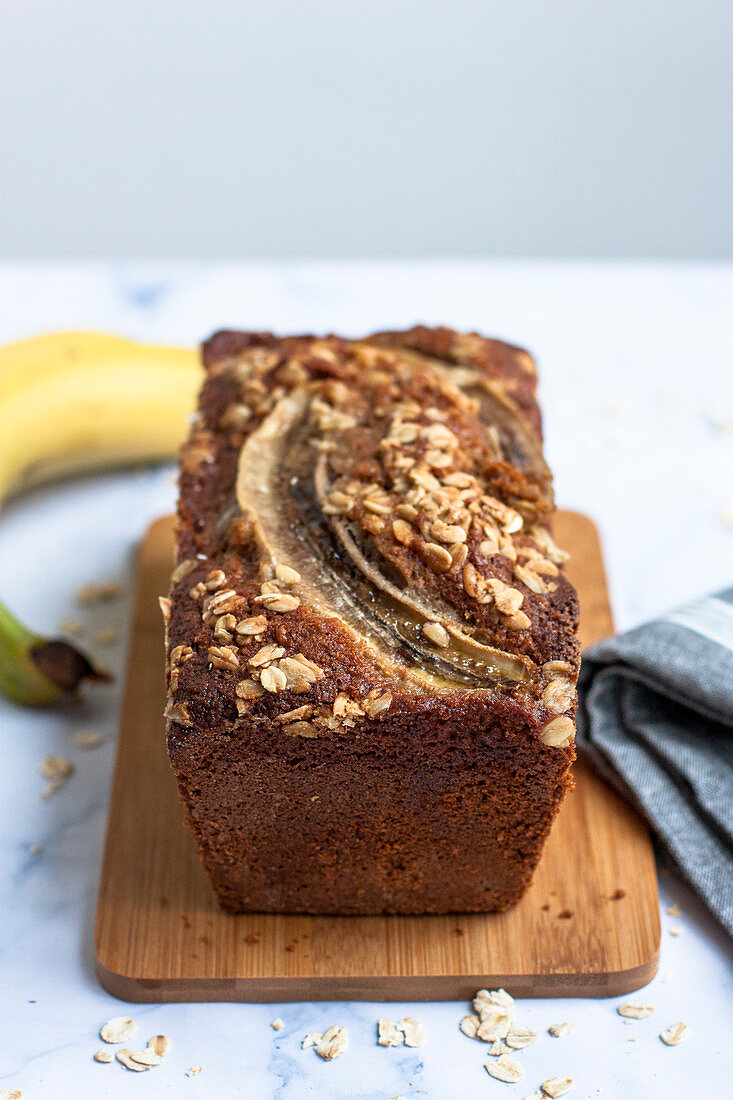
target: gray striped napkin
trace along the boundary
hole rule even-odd
[[[733,588],[678,608],[662,618],[595,645],[584,654],[579,684],[578,743],[606,778],[641,811],[675,863],[729,933],[733,935]]]

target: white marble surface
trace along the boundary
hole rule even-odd
[[[731,582],[733,483],[733,265],[525,263],[272,263],[266,264],[0,265],[0,342],[59,328],[97,327],[145,339],[189,343],[222,326],[357,332],[424,321],[477,329],[528,344],[540,360],[548,449],[561,503],[593,514],[602,528],[617,624],[628,627],[674,603]],[[625,1023],[614,1011],[620,1000],[521,1001],[520,1019],[544,1033],[536,1045],[520,1055],[527,1077],[516,1087],[494,1081],[483,1071],[484,1049],[456,1031],[463,1004],[405,1004],[387,1008],[392,1019],[411,1012],[427,1025],[430,1041],[418,1050],[378,1048],[373,1027],[383,1008],[374,1004],[184,1005],[132,1007],[143,1037],[165,1031],[175,1044],[163,1066],[133,1078],[122,1066],[92,1063],[100,1023],[128,1008],[101,990],[93,971],[92,928],[120,690],[119,677],[112,687],[92,689],[81,708],[39,714],[0,704],[2,960],[0,1012],[0,1088],[21,1088],[26,1098],[149,1095],[345,1100],[409,1097],[526,1096],[549,1076],[571,1075],[576,1097],[730,1097],[732,1000],[729,943],[679,881],[663,875],[663,906],[679,901],[682,917],[664,916],[660,975],[637,998],[656,1006],[649,1019]],[[9,505],[3,515],[0,560],[3,595],[24,618],[48,629],[73,611],[73,592],[82,582],[116,577],[129,586],[131,553],[147,521],[172,507],[174,488],[170,469],[89,478],[37,492]],[[346,1055],[330,1065],[300,1047],[301,1036],[335,1022],[348,1026],[352,1043]],[[51,751],[70,755],[78,769],[64,790],[44,803],[38,761]],[[91,625],[118,625],[124,640],[128,607],[124,602],[79,614]],[[663,1025],[687,1021],[693,1036],[678,1048],[666,1048],[657,1037]],[[89,725],[105,732],[105,745],[86,754],[75,746],[71,733]],[[577,1024],[573,1035],[552,1039],[543,1030],[561,1019]],[[119,675],[125,654],[122,642],[104,654]],[[286,1025],[277,1035],[268,1025],[279,1014]],[[204,1071],[190,1080],[184,1071],[199,1063]]]

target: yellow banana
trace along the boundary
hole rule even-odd
[[[101,468],[171,458],[177,451],[186,429],[186,417],[194,406],[201,375],[194,350],[145,345],[102,334],[64,333],[29,340],[0,349],[0,503],[12,493],[45,481]]]
[[[192,350],[139,344],[117,337],[98,333],[75,332],[46,335],[0,348],[0,504],[10,495],[43,482],[98,469],[173,458],[185,434],[187,417],[193,408],[201,377],[197,354]],[[66,642],[45,639],[27,630],[0,603],[0,692],[24,705],[43,705],[74,692],[83,678],[104,675]]]

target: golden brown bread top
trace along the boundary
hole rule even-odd
[[[219,670],[234,682],[239,713],[260,705],[262,694],[310,696],[328,695],[354,700],[354,676],[363,701],[400,693],[444,696],[489,691],[528,700],[551,716],[571,707],[577,664],[577,597],[561,570],[566,556],[554,545],[549,528],[553,508],[551,479],[541,454],[541,421],[535,397],[535,366],[527,353],[501,342],[420,326],[405,333],[382,333],[359,341],[219,332],[203,347],[207,375],[198,416],[182,455],[178,586],[171,627],[173,648],[186,646],[197,667],[205,647],[208,674]]]

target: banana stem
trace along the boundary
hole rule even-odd
[[[82,653],[69,643],[61,639],[46,638],[29,630],[0,602],[0,693],[15,702],[27,706],[44,706],[74,695],[83,680],[110,680],[109,674],[95,665]]]

